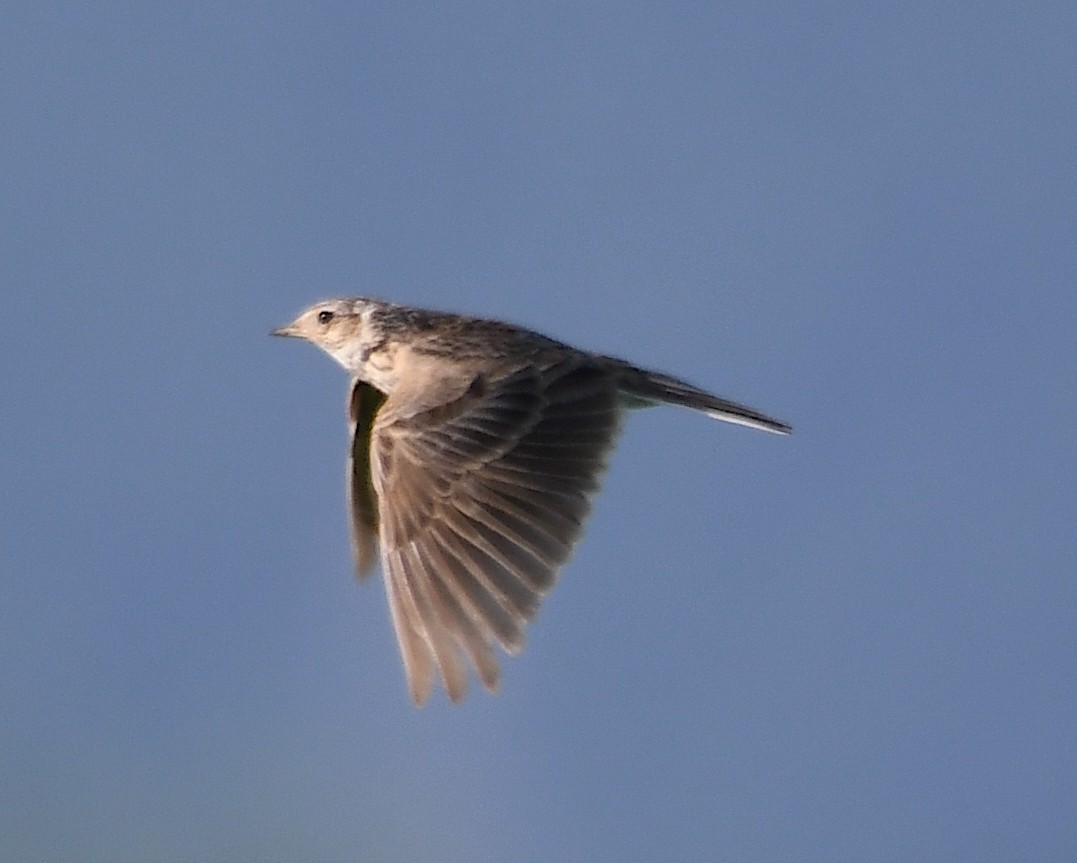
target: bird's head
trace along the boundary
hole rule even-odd
[[[362,298],[329,300],[317,303],[304,310],[292,323],[272,331],[271,335],[305,339],[325,351],[352,374],[360,372],[371,350],[385,340],[380,327],[372,312],[383,304],[378,301]]]

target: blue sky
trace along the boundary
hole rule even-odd
[[[393,3],[77,4],[10,4],[0,15],[3,336],[0,351],[0,858],[15,860],[474,861],[1072,859],[1077,853],[1077,445],[1077,290],[1077,71],[1073,4],[479,4],[424,8]],[[312,300],[355,293],[511,319],[571,342],[672,372],[794,423],[796,435],[782,440],[669,408],[632,416],[583,541],[532,629],[526,653],[505,661],[502,693],[414,710],[407,696],[380,583],[353,583],[343,500],[345,375],[315,349],[266,337]]]

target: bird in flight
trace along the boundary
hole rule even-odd
[[[525,628],[579,539],[626,410],[666,403],[698,410],[716,419],[783,435],[792,431],[787,424],[665,374],[641,369],[623,360],[581,350],[508,323],[408,307],[366,297],[318,302],[272,335],[305,339],[331,355],[351,376],[347,483],[353,553],[360,578],[369,573],[379,552],[391,615],[413,701],[422,706],[439,676],[453,703],[466,696],[469,661],[484,686],[494,692],[500,683],[496,647],[514,656],[524,647]]]

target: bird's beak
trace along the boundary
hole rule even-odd
[[[270,335],[282,337],[300,337],[300,333],[294,323],[281,327],[277,328],[271,331]]]

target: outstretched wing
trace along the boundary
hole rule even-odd
[[[348,511],[350,515],[352,547],[358,578],[368,575],[376,559],[377,549],[378,516],[377,499],[371,476],[370,446],[374,417],[386,398],[382,392],[361,381],[355,381],[351,392],[349,403],[349,428],[351,444],[347,468]]]
[[[375,421],[371,447],[373,487],[379,501],[381,552],[391,612],[414,702],[421,705],[430,693],[436,668],[452,700],[460,700],[467,691],[466,655],[488,690],[498,687],[499,671],[494,644],[513,655],[523,648],[525,629],[578,539],[619,428],[620,413],[615,381],[607,371],[577,356],[546,368],[525,367],[498,379],[477,376],[448,403],[416,412],[408,405],[429,404],[429,391],[420,400],[390,397]]]

